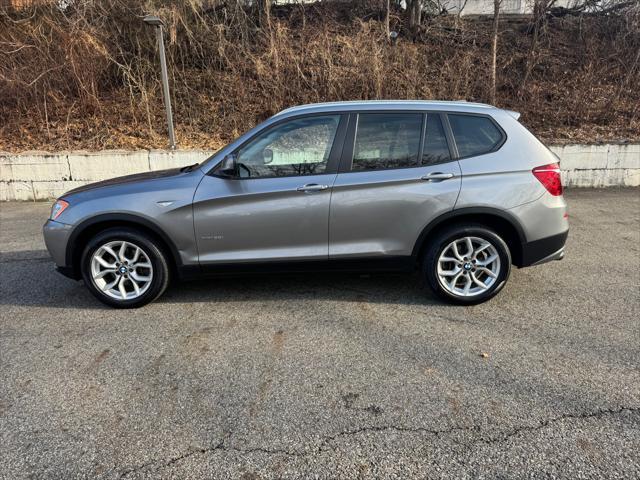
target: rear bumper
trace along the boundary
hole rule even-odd
[[[555,260],[560,260],[564,257],[565,251],[565,245],[568,235],[568,230],[559,234],[537,240],[532,242],[528,242],[522,245],[522,261],[519,267],[524,267],[537,265]]]

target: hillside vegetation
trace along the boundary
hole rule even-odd
[[[54,5],[2,10],[0,23],[0,151],[123,148],[157,148],[166,146],[166,132],[154,31],[140,20],[145,13],[159,14],[167,23],[166,43],[179,148],[216,148],[282,108],[302,103],[362,99],[444,99],[489,100],[492,19],[471,19],[447,15],[423,18],[419,26],[408,28],[403,11],[392,8],[389,28],[400,33],[396,41],[390,41],[386,34],[384,2],[328,2],[273,7],[267,19],[256,10],[233,2],[95,0],[91,2],[73,2],[63,11]],[[640,141],[640,12],[637,2],[629,7],[604,14],[545,16],[537,26],[532,18],[502,18],[499,24],[496,105],[523,113],[521,121],[547,142]]]

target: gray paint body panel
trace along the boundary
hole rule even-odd
[[[283,260],[326,260],[328,253],[328,227],[331,189],[307,194],[296,189],[309,183],[332,185],[336,174],[323,174],[300,177],[286,177],[255,179],[229,179],[206,176],[198,187],[193,204],[196,238],[202,264]]]
[[[203,176],[199,168],[191,172],[182,173],[177,170],[169,171],[161,171],[134,175],[86,186],[62,196],[71,204],[58,218],[59,222],[77,227],[99,215],[118,215],[132,219],[139,218],[153,225],[171,239],[180,256],[180,262],[186,265],[198,263],[198,253],[194,242],[192,204],[193,196],[197,186]],[[172,202],[166,206],[162,206],[159,202]],[[48,234],[45,228],[45,239]]]
[[[426,167],[360,172],[341,173],[337,177],[331,197],[331,212],[329,226],[329,258],[339,258],[363,256],[400,255],[411,255],[416,240],[425,226],[440,215],[453,209],[460,190],[460,169],[456,160],[445,164]],[[454,178],[435,182],[427,182],[420,177],[433,172],[452,173]]]

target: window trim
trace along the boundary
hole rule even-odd
[[[368,173],[381,171],[402,170],[426,167],[421,164],[424,144],[424,134],[426,131],[426,121],[427,111],[421,110],[407,110],[402,109],[398,110],[361,110],[349,113],[349,126],[342,153],[342,159],[337,173]],[[359,116],[364,114],[412,114],[421,116],[421,135],[417,160],[415,165],[409,166],[380,169],[358,170],[353,170],[353,157],[355,150],[355,143]]]
[[[445,133],[449,147],[450,154],[452,160],[458,160],[459,158],[457,147],[449,121],[447,113],[442,113],[441,111],[440,116],[441,120]]]
[[[396,170],[414,168],[424,168],[494,153],[502,148],[508,139],[506,132],[491,115],[482,113],[433,109],[422,110],[402,109],[382,110],[378,109],[366,110],[338,110],[333,111],[310,113],[289,116],[273,123],[260,130],[233,150],[230,154],[235,154],[258,136],[288,121],[309,117],[339,115],[340,119],[325,172],[314,175],[349,173],[369,173],[377,171]],[[394,169],[352,171],[352,166],[358,115],[368,113],[397,114],[401,113],[422,115],[424,132],[421,138],[419,157],[419,164],[415,166],[392,168]],[[501,141],[490,151],[475,155],[460,156],[449,120],[449,115],[457,115],[476,116],[488,118],[498,129],[502,137]],[[449,161],[440,162],[426,165],[421,164],[425,141],[427,116],[437,114],[441,118],[451,157]],[[215,172],[221,163],[220,161],[208,171],[207,175],[232,180],[252,180],[299,177],[306,177],[312,175],[295,175],[264,177],[222,177]]]
[[[493,117],[489,115],[472,112],[454,112],[448,111],[441,113],[445,114],[447,122],[447,127],[450,133],[452,142],[455,147],[456,156],[455,160],[465,160],[463,159],[478,157],[489,154],[494,153],[502,148],[502,146],[506,143],[507,135],[505,131]],[[460,156],[455,136],[449,121],[449,115],[471,116],[487,118],[498,130],[501,135],[501,140],[490,150],[482,153],[464,156]]]
[[[209,171],[207,175],[228,180],[257,180],[300,177],[306,177],[337,173],[344,144],[349,114],[341,111],[335,112],[321,112],[296,115],[284,118],[273,123],[260,130],[235,148],[235,149],[227,155],[237,155],[240,150],[260,136],[288,122],[307,118],[337,116],[339,117],[339,121],[333,141],[327,162],[327,167],[324,172],[319,173],[300,175],[294,175],[247,177],[241,177],[239,176],[231,177],[219,175],[217,172],[218,167],[222,164],[222,161],[217,164]]]
[[[426,141],[426,128],[429,115],[434,116],[439,116],[445,136],[445,140],[449,151],[450,158],[439,162],[424,164],[422,162],[424,154],[424,148],[421,149],[419,164],[422,167],[427,167],[445,164],[458,160],[457,155],[457,150],[452,140],[452,136],[450,133],[450,128],[446,114],[436,111],[430,111],[425,113],[424,130],[423,135],[421,139],[423,148]]]
[[[498,126],[503,137],[503,141],[500,148],[506,139],[506,134],[493,118],[488,115],[444,110],[408,110],[404,109],[382,110],[361,110],[349,112],[349,124],[347,130],[342,152],[342,159],[339,166],[338,173],[367,173],[379,171],[400,170],[414,168],[427,168],[431,166],[441,165],[460,160],[457,148],[448,119],[448,114],[476,115],[489,118]],[[352,170],[358,120],[360,114],[418,114],[422,115],[422,122],[419,152],[417,164],[413,166],[390,168],[375,170]],[[422,164],[422,158],[424,154],[424,149],[426,137],[426,128],[429,115],[437,115],[440,117],[450,155],[450,159],[441,162],[426,164]]]

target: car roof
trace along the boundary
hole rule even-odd
[[[321,103],[301,105],[292,107],[284,110],[275,115],[276,117],[307,113],[320,113],[336,111],[345,112],[345,111],[388,110],[412,110],[421,111],[426,110],[449,111],[476,113],[487,113],[492,110],[500,110],[497,108],[487,104],[477,103],[462,101],[442,101],[410,100],[372,100],[368,101],[352,101]]]

